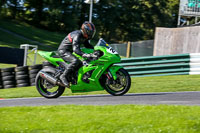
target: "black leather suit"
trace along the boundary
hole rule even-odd
[[[79,29],[68,34],[68,36],[66,36],[60,45],[58,49],[58,53],[61,58],[66,62],[70,62],[67,69],[71,72],[75,70],[77,70],[81,67],[82,63],[77,57],[72,54],[74,52],[79,55],[82,56],[84,54],[80,49],[80,45],[82,44],[87,48],[94,49],[94,47],[89,43],[88,39],[84,38],[81,31]],[[63,73],[67,73],[66,71]]]

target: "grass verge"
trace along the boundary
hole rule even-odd
[[[200,132],[200,106],[172,106],[164,105],[154,106],[132,105],[126,105],[104,106],[90,106],[66,105],[64,106],[52,106],[30,107],[8,107],[0,108],[0,132],[5,133],[16,132],[52,133],[63,133],[67,132],[74,133],[115,133],[173,133],[195,133]]]
[[[64,38],[68,33],[53,32],[37,28],[30,25],[26,23],[20,22],[13,20],[4,19],[0,19],[0,28],[2,28],[12,32],[16,34],[24,37],[33,41],[36,41],[43,44],[50,46],[54,48],[48,48],[44,46],[39,45],[39,49],[47,51],[57,50],[58,47]],[[32,42],[25,40],[15,36],[12,34],[6,32],[0,31],[0,46],[3,47],[12,47],[19,48],[20,44],[26,44],[37,45]],[[97,40],[92,40],[91,42],[94,46],[97,42]],[[75,29],[73,30],[77,30],[79,29]]]
[[[3,47],[9,47],[20,48],[20,45],[23,44],[30,44],[32,43],[28,41],[12,35],[6,32],[0,30],[0,46]]]
[[[129,91],[129,93],[137,93],[156,92],[169,92],[188,91],[200,91],[200,75],[183,75],[179,76],[174,76],[154,77],[150,77],[132,78],[131,88]],[[0,98],[13,98],[32,97],[36,97],[40,96],[38,92],[37,91],[35,86],[31,86],[33,87],[14,88],[10,89],[1,89],[0,92]],[[82,93],[70,93],[72,92],[68,89],[66,89],[63,95],[78,95],[97,94],[109,94],[105,91],[102,91]]]
[[[0,21],[0,27],[1,27],[17,34],[32,40],[37,41],[44,44],[49,45],[56,48],[60,43],[62,40],[66,35],[61,33],[47,31],[45,30],[39,29],[25,23],[23,23],[4,19]]]

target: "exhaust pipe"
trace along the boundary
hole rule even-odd
[[[63,84],[62,83],[58,81],[59,80],[55,78],[49,74],[43,71],[40,71],[39,74],[41,77],[49,82],[54,85],[58,85],[63,86],[65,85]]]

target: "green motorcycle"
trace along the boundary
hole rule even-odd
[[[121,59],[118,53],[111,47],[102,39],[100,39],[96,46],[95,45],[94,50],[85,48],[81,50],[86,53],[93,55],[91,58],[84,58],[74,53],[73,54],[80,59],[83,63],[82,67],[77,71],[66,76],[71,85],[70,86],[72,93],[87,92],[94,91],[98,91],[105,90],[112,95],[117,96],[123,95],[130,89],[131,81],[130,77],[128,73],[122,66],[114,65],[116,63],[120,63]],[[59,78],[64,71],[65,67],[64,66],[68,64],[55,53],[57,52],[52,52],[40,51],[39,54],[49,62],[53,65],[52,66],[46,67],[39,72],[36,77],[36,87],[39,93],[43,96],[47,98],[56,98],[62,95],[65,89],[64,85]]]

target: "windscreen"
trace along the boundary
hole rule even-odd
[[[96,46],[103,46],[109,48],[109,46],[102,38],[100,39],[99,40]]]
[[[111,53],[112,54],[118,54],[118,52],[117,52],[111,47],[101,38],[98,42],[96,46],[102,46],[107,48],[107,52]]]

